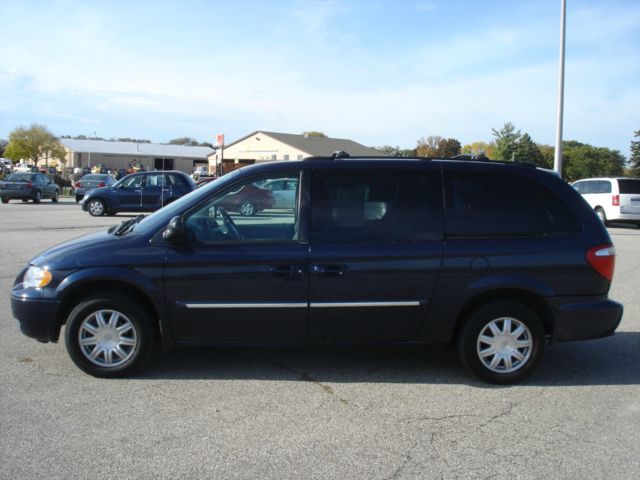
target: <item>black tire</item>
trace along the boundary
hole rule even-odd
[[[595,210],[596,213],[602,222],[605,226],[608,226],[608,221],[604,209],[600,207],[597,207]]]
[[[105,204],[102,200],[98,199],[91,199],[87,205],[87,210],[89,214],[96,217],[104,215],[106,212],[106,208]]]
[[[93,376],[105,378],[114,378],[127,376],[141,367],[149,358],[153,350],[154,337],[150,314],[132,299],[124,295],[107,293],[88,297],[76,306],[68,316],[65,332],[65,344],[72,361],[83,371]],[[81,340],[87,343],[82,345]]]
[[[240,205],[239,209],[239,213],[243,216],[254,216],[256,213],[256,208],[254,204],[250,202],[245,202]]]
[[[75,197],[75,202],[78,203],[79,203],[82,197],[81,196],[76,194]]]
[[[4,197],[3,196],[0,200],[3,204],[7,204],[9,202],[9,198]]]
[[[27,198],[23,198],[20,200],[24,203],[27,203],[28,201],[28,199]]]
[[[59,194],[58,190],[55,190],[53,195],[51,199],[52,203],[58,203],[59,199]]]
[[[34,192],[33,202],[37,204],[38,203],[40,203],[42,198],[42,194],[40,190],[36,190],[35,194]]]
[[[535,313],[523,305],[512,301],[497,301],[480,306],[470,314],[462,329],[458,338],[458,353],[464,365],[484,381],[497,384],[511,384],[519,382],[533,372],[539,362],[544,349],[545,337],[542,323]],[[496,348],[500,350],[492,355]]]

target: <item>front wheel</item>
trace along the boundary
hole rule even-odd
[[[88,213],[93,216],[101,216],[105,213],[106,209],[105,205],[103,201],[99,199],[92,199],[87,206]]]
[[[256,208],[254,204],[250,202],[245,202],[240,205],[239,210],[240,214],[243,216],[251,216],[255,215],[256,211]]]
[[[142,365],[151,355],[153,343],[153,331],[148,313],[131,299],[118,294],[102,294],[87,298],[74,308],[68,318],[65,333],[66,348],[72,360],[81,370],[96,377],[111,378],[127,376]]]
[[[9,198],[3,197],[2,196],[1,201],[3,204],[7,204],[9,202]]]
[[[543,326],[536,314],[522,304],[508,301],[499,301],[484,305],[472,312],[462,330],[458,340],[458,353],[464,365],[485,381],[498,384],[511,384],[521,381],[535,369],[543,352],[545,339]]]

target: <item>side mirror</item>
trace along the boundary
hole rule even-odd
[[[170,221],[167,227],[164,231],[162,236],[164,240],[172,244],[178,245],[179,244],[184,244],[186,241],[186,234],[184,224],[181,216],[174,216]]]

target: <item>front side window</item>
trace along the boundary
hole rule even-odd
[[[316,171],[312,176],[311,241],[315,243],[367,243],[371,242],[404,243],[438,239],[442,237],[442,197],[439,171],[375,169],[362,169],[352,171],[334,170]]]
[[[239,183],[208,199],[186,215],[185,224],[192,241],[197,244],[215,244],[223,242],[290,242],[297,241],[298,204],[296,191],[296,201],[284,208],[279,207],[272,191],[261,186],[265,181],[298,178],[299,172],[288,172],[284,174],[272,174],[267,178],[252,178]]]
[[[124,188],[140,188],[142,184],[143,179],[143,175],[133,175],[133,176],[123,179],[122,186]]]

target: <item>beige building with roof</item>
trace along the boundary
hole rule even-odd
[[[227,173],[245,165],[262,162],[281,160],[300,160],[306,157],[315,156],[328,156],[337,151],[344,151],[353,156],[378,156],[382,154],[377,150],[347,139],[342,139],[262,131],[256,131],[229,144],[209,155],[209,170],[217,172]]]

